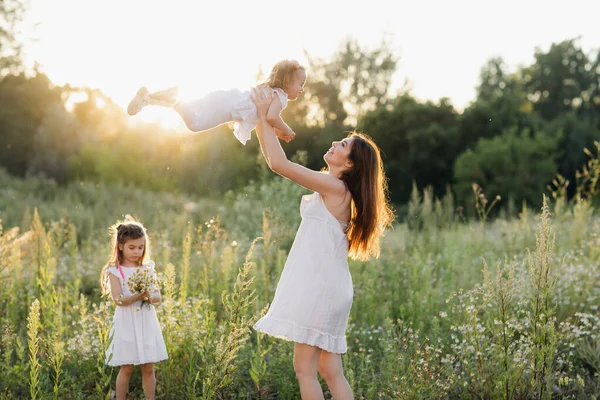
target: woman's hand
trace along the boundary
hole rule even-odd
[[[252,100],[256,106],[257,110],[257,115],[260,120],[266,120],[268,111],[273,98],[272,90],[267,90],[267,94],[264,93],[263,90],[257,88],[253,88],[250,96]]]

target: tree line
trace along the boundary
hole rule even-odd
[[[584,149],[593,150],[594,141],[600,139],[600,51],[583,51],[576,37],[552,44],[548,50],[536,49],[533,63],[511,71],[501,58],[493,58],[482,66],[475,99],[460,113],[447,98],[436,101],[418,101],[407,89],[392,93],[390,83],[400,59],[391,49],[390,42],[384,38],[376,49],[365,49],[349,37],[329,59],[309,58],[309,73],[304,96],[284,109],[284,117],[297,133],[296,139],[283,146],[290,157],[301,151],[308,166],[317,169],[324,166],[322,156],[333,141],[356,129],[373,137],[382,149],[392,200],[397,204],[406,204],[414,183],[420,188],[431,187],[435,196],[443,196],[449,187],[461,203],[467,201],[474,181],[490,193],[519,204],[523,202],[538,207],[541,202],[541,194],[558,175],[569,196],[573,195],[581,176],[578,172],[589,158]],[[15,176],[41,175],[63,183],[74,181],[118,181],[157,190],[182,191],[204,196],[242,187],[259,176],[258,145],[256,139],[241,147],[225,126],[206,133],[185,135],[148,123],[131,124],[124,110],[98,89],[54,85],[42,72],[25,72],[18,55],[20,46],[7,28],[0,39],[0,165]],[[10,14],[5,6],[4,19],[18,19],[18,14]]]

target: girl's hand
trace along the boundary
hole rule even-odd
[[[253,88],[250,96],[252,100],[256,106],[257,110],[257,115],[260,120],[266,120],[268,111],[273,98],[273,93],[268,89],[266,94],[261,90],[257,88]]]
[[[146,294],[144,293],[137,293],[132,296],[133,297],[132,301],[143,301],[146,296]]]

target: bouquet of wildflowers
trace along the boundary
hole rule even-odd
[[[128,287],[132,293],[149,293],[154,290],[156,283],[156,279],[150,268],[145,266],[137,269],[133,275],[127,280]],[[142,302],[142,307],[146,302],[150,307],[149,299],[145,298]]]

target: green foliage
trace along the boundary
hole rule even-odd
[[[597,116],[599,96],[598,98],[598,61],[593,61],[593,54],[586,54],[577,44],[578,37],[557,43],[553,43],[547,53],[537,49],[534,56],[536,61],[529,67],[524,69],[524,83],[534,102],[534,109],[543,119],[550,120],[561,114],[574,110],[584,114],[595,111]]]
[[[528,97],[519,71],[510,73],[502,58],[492,58],[481,68],[480,77],[480,83],[477,89],[477,100],[465,109],[460,118],[461,143],[460,152],[473,147],[480,138],[491,138],[499,135],[509,127],[515,127],[519,131],[526,129],[534,131],[540,129],[541,120],[533,111],[533,105]]]
[[[373,108],[385,104],[388,98],[388,90],[399,58],[393,52],[390,38],[384,37],[379,47],[369,50],[360,47],[356,39],[348,38],[342,42],[338,51],[328,60],[309,58],[310,72],[306,88],[307,95],[306,100],[308,104],[316,106],[316,115],[307,115],[313,118],[314,122],[324,125],[332,124],[339,127],[343,125],[347,117],[356,120]]]
[[[442,196],[447,185],[452,179],[451,173],[454,160],[458,154],[455,149],[459,146],[460,140],[458,128],[457,114],[446,98],[438,104],[428,102],[423,104],[406,94],[396,99],[390,107],[380,108],[366,115],[361,120],[357,130],[370,134],[382,150],[386,173],[390,179],[391,200],[401,203],[407,202],[413,180],[422,185],[433,186],[435,195]]]
[[[38,209],[41,219],[70,222],[78,227],[78,238],[79,244],[85,243],[90,237],[105,238],[107,228],[120,216],[128,214],[136,214],[151,226],[155,224],[157,226],[174,223],[180,224],[181,228],[174,232],[173,240],[182,240],[188,222],[195,224],[209,219],[217,213],[219,202],[209,199],[165,193],[151,192],[133,185],[83,182],[73,182],[65,186],[59,186],[53,181],[34,179],[18,180],[0,170],[0,208],[4,222],[9,226],[19,226],[23,229],[28,229],[32,219],[34,209]],[[19,207],[15,208],[16,203]]]
[[[254,247],[258,239],[255,239],[251,244],[244,263],[237,274],[237,278],[231,291],[224,291],[221,297],[227,320],[224,331],[217,342],[214,359],[208,360],[207,377],[203,379],[202,394],[202,399],[211,399],[220,391],[231,384],[233,379],[233,373],[237,367],[236,359],[240,351],[245,344],[251,327],[258,319],[257,315],[249,317],[245,316],[256,299],[255,292],[252,288],[253,277],[249,274],[256,264],[251,261]]]
[[[456,183],[455,187],[459,204],[471,204],[468,200],[472,192],[472,182],[478,183],[487,193],[500,196],[505,199],[522,199],[530,205],[538,207],[540,202],[538,194],[544,191],[546,183],[550,181],[556,172],[556,139],[548,137],[540,132],[533,135],[526,131],[518,132],[514,129],[509,129],[499,136],[489,139],[480,139],[473,150],[468,150],[456,160],[454,171]]]
[[[439,201],[428,188],[414,197],[412,209],[418,225],[399,224],[384,239],[381,258],[367,262],[350,262],[355,297],[347,333],[349,351],[343,358],[345,372],[357,398],[545,398],[553,390],[563,397],[588,398],[598,391],[597,334],[600,324],[597,307],[600,291],[597,244],[593,232],[600,228],[585,201],[566,203],[560,219],[549,220],[549,207],[544,207],[536,238],[537,217],[523,212],[520,219],[488,221],[484,237],[478,224],[458,219],[450,193]],[[148,225],[164,297],[157,309],[170,359],[156,365],[159,398],[300,398],[292,362],[292,344],[265,335],[249,334],[251,324],[271,301],[298,218],[299,195],[285,179],[275,179],[230,195],[231,209],[195,211],[194,218],[182,207],[183,197],[135,190],[126,205]],[[11,186],[0,210],[11,220],[24,221],[24,234],[7,227],[0,236],[0,325],[4,328],[0,344],[0,395],[4,398],[30,397],[33,390],[42,398],[105,398],[114,388],[116,369],[105,366],[103,357],[114,307],[100,297],[98,274],[110,251],[105,227],[116,219],[112,210],[93,210],[81,190],[93,201],[131,190],[118,185],[74,185],[53,194],[53,186],[4,177],[4,187]],[[70,222],[61,219],[52,203],[61,200],[75,211]],[[130,397],[142,397],[141,378],[137,369],[131,381]],[[28,309],[37,297],[40,311],[28,315],[31,323],[38,314],[38,328],[27,327]],[[91,211],[98,214],[97,227],[91,230],[80,214]],[[39,205],[40,212],[24,219],[17,214],[27,214],[25,198]],[[251,210],[260,231],[249,223]]]
[[[14,73],[22,70],[21,50],[22,45],[17,39],[17,26],[23,19],[28,3],[22,0],[0,0],[0,25],[3,29],[0,29],[0,76],[4,76],[8,73]]]
[[[600,128],[599,50],[584,52],[575,38],[554,44],[546,51],[536,50],[534,63],[511,71],[501,58],[492,58],[482,66],[476,99],[460,114],[446,98],[436,103],[419,101],[404,90],[393,96],[389,90],[391,79],[400,61],[394,52],[392,42],[385,36],[380,45],[368,50],[351,37],[344,40],[337,51],[325,60],[309,57],[308,80],[303,98],[288,105],[282,114],[297,133],[295,140],[282,146],[289,155],[307,151],[306,165],[314,170],[324,168],[323,156],[333,140],[339,140],[355,127],[375,138],[383,151],[392,199],[400,209],[409,199],[413,180],[420,190],[431,186],[435,197],[442,197],[449,185],[453,187],[458,174],[456,161],[468,150],[474,151],[479,140],[500,137],[510,130],[517,132],[543,132],[555,138],[555,165],[552,176],[558,173],[571,182],[575,181],[575,172],[585,160],[582,148],[592,146]],[[261,172],[254,161],[259,152],[257,140],[252,140],[244,147],[238,143],[226,125],[200,134],[168,130],[157,124],[135,123],[109,98],[98,90],[68,86],[56,87],[42,74],[5,75],[0,84],[0,163],[9,173],[19,176],[35,175],[51,179],[62,185],[80,181],[119,183],[153,190],[188,193],[198,196],[218,197],[229,191],[246,187]],[[498,206],[507,208],[523,202],[539,206],[539,196],[532,202],[532,193],[515,184],[509,201]],[[494,172],[494,179],[511,180],[509,170]],[[537,178],[543,179],[533,192],[551,182],[545,173]],[[567,188],[567,198],[575,196],[575,185]],[[8,18],[19,17],[7,9],[0,10]]]
[[[295,230],[300,221],[299,213],[300,201],[301,196],[310,192],[287,179],[269,177],[265,174],[273,174],[269,170],[261,156],[259,162],[263,171],[262,177],[258,182],[254,182],[240,190],[227,192],[224,201],[219,209],[219,213],[224,224],[234,237],[238,237],[248,240],[262,235],[263,229],[263,221],[265,210],[268,214],[275,240],[280,245],[291,244]],[[306,164],[306,153],[300,153],[295,155],[293,159],[301,164]],[[256,203],[262,206],[256,207]]]
[[[581,169],[588,160],[589,155],[582,149],[595,147],[594,143],[600,136],[600,127],[598,118],[592,118],[588,116],[582,116],[573,111],[557,116],[548,126],[546,131],[553,133],[559,137],[558,145],[559,155],[557,159],[558,173],[571,182],[575,182],[577,178],[577,171]],[[573,185],[568,188],[567,194],[569,198],[576,194],[576,185]]]
[[[69,167],[69,175],[72,180],[78,180],[85,179],[100,182],[117,182],[148,189],[168,191],[177,191],[177,182],[174,178],[174,174],[169,168],[165,168],[163,164],[152,160],[147,158],[143,148],[129,144],[134,141],[144,140],[141,136],[127,135],[111,145],[84,145],[77,154],[68,159]]]
[[[44,119],[47,111],[55,104],[60,104],[60,90],[53,87],[46,75],[37,75],[31,78],[22,74],[16,76],[11,74],[0,81],[0,133],[0,158],[4,167],[11,173],[18,176],[24,176],[28,170],[30,162],[34,157],[34,141],[38,128]],[[47,147],[44,151],[51,151]]]
[[[584,151],[589,158],[581,170],[576,171],[576,184],[577,197],[585,199],[589,202],[595,204],[598,202],[600,190],[600,142],[596,141],[594,142],[595,150],[595,154],[586,148]]]
[[[39,332],[41,328],[40,319],[40,304],[37,299],[32,303],[28,319],[27,330],[30,358],[30,374],[29,379],[30,395],[33,400],[39,398],[40,392],[40,371],[41,367],[38,356],[40,345]]]

